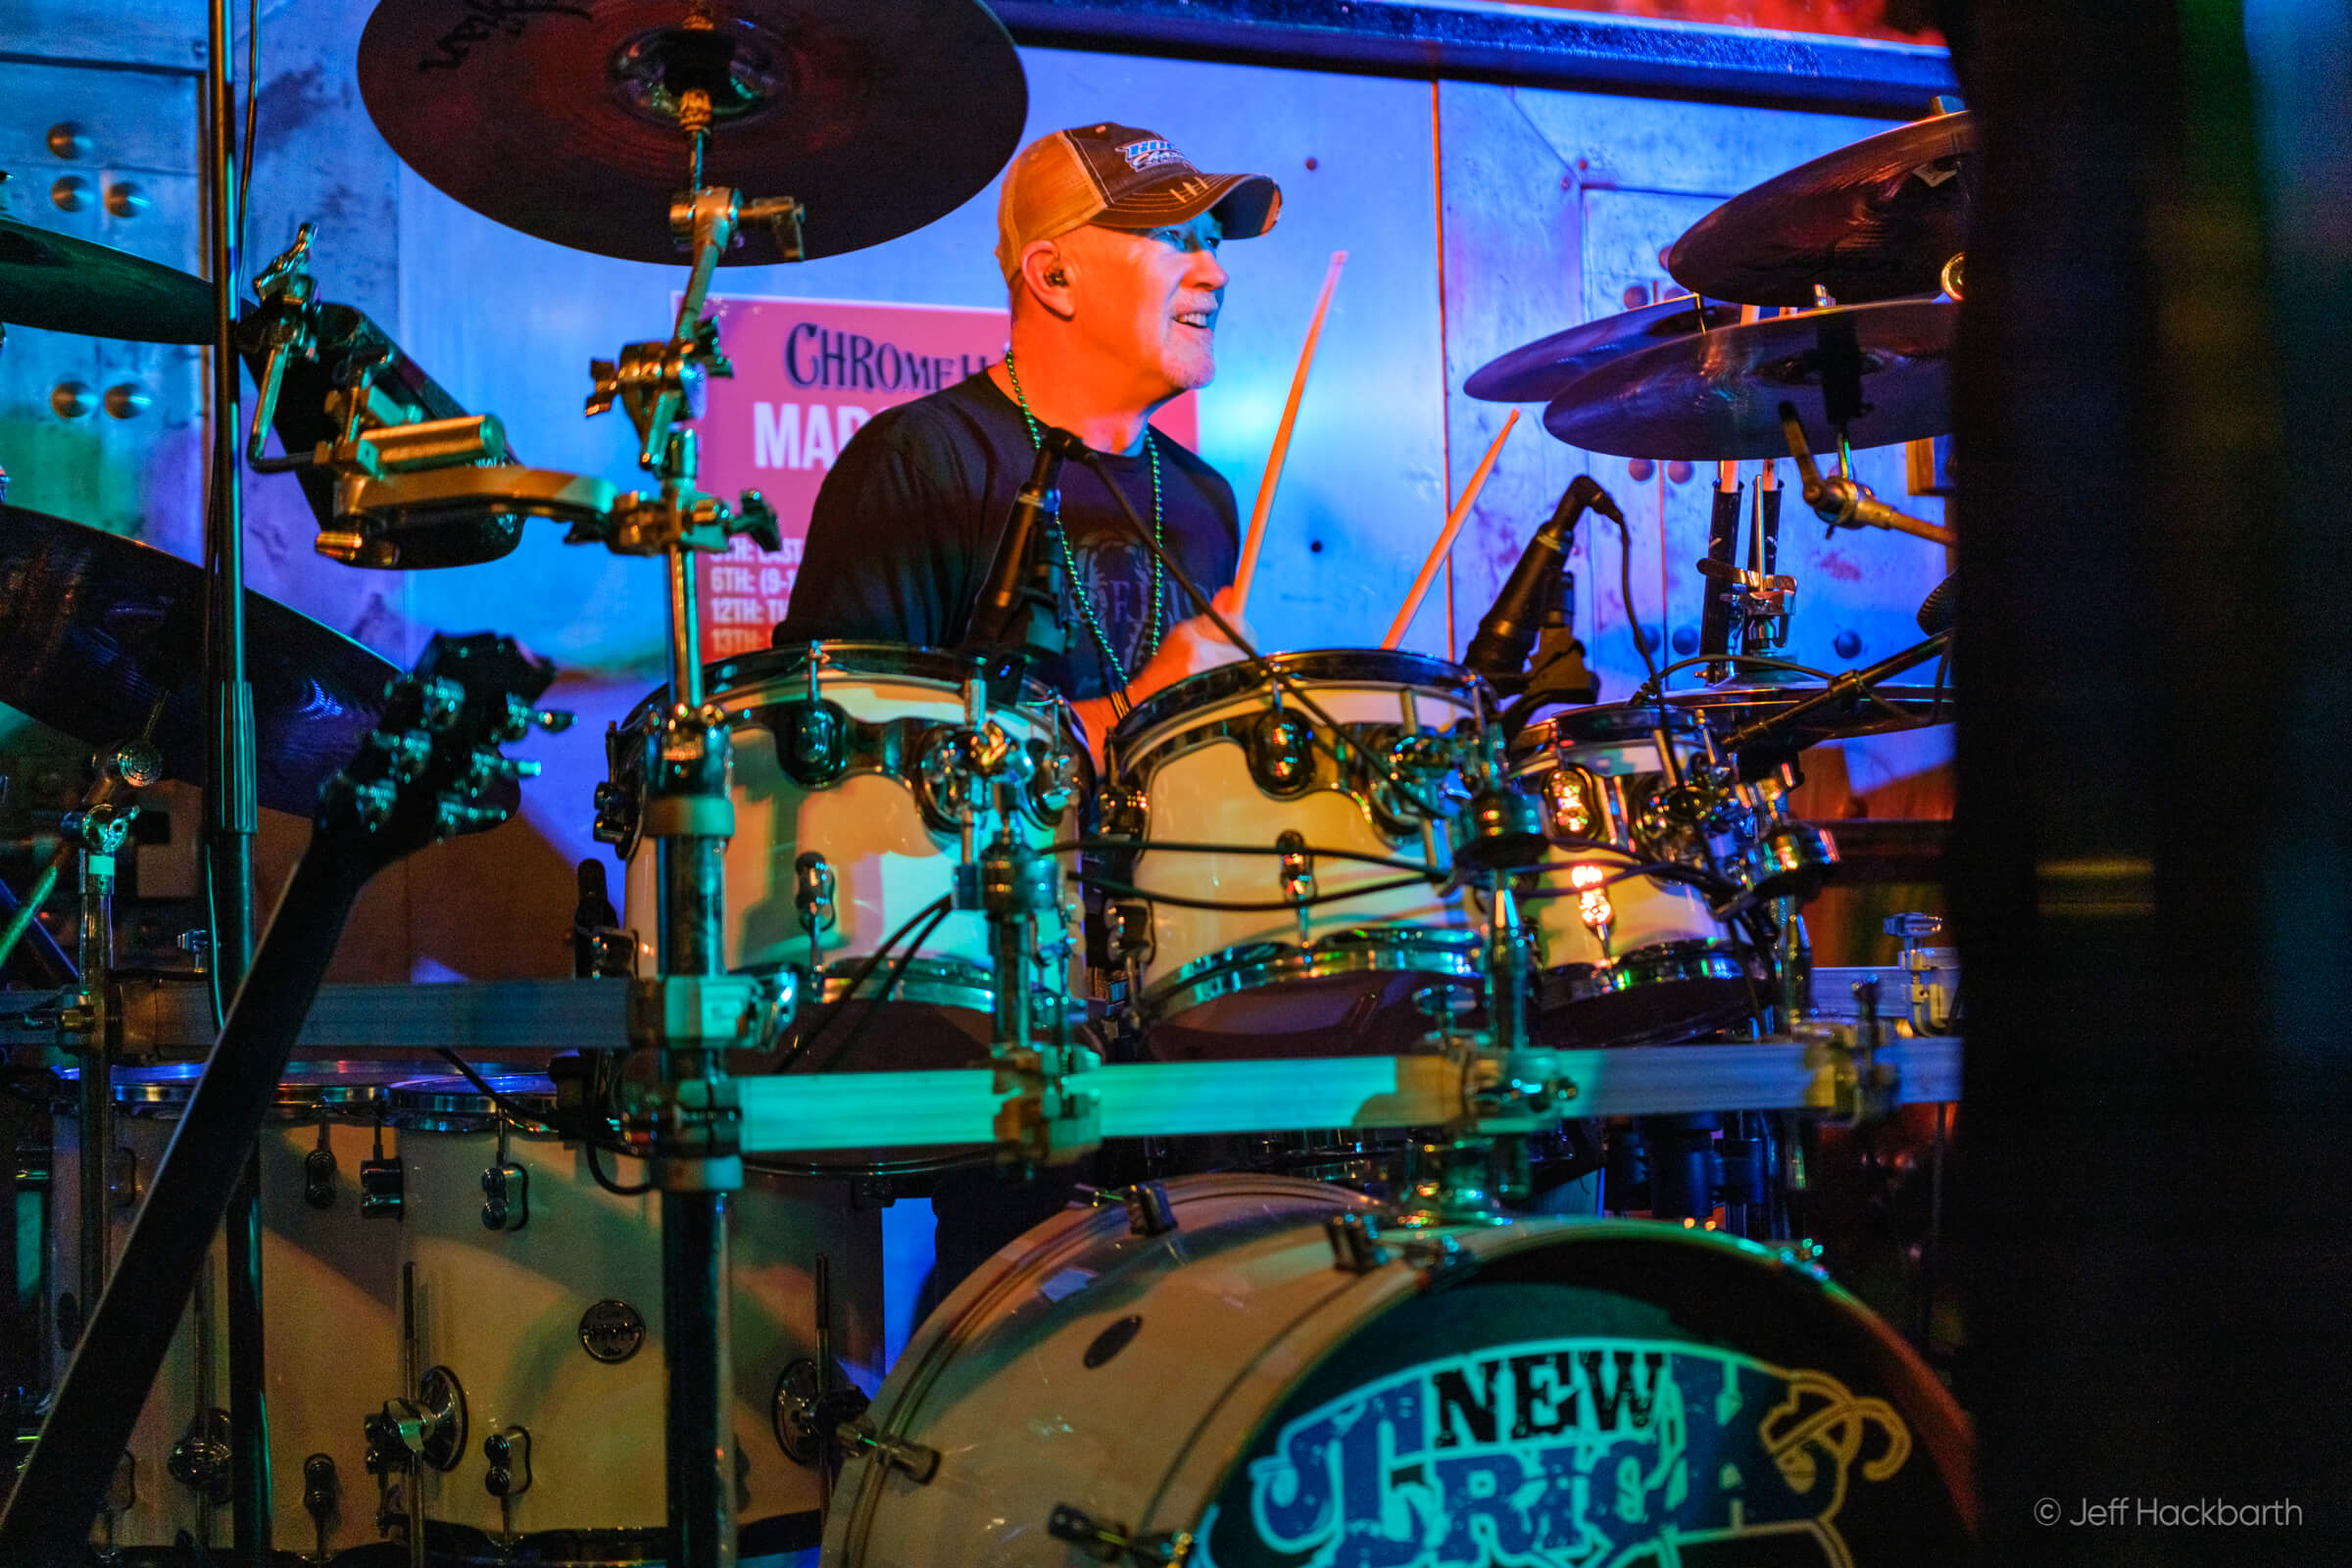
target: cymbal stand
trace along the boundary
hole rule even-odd
[[[1819,471],[1794,405],[1785,401],[1778,407],[1784,434],[1802,479],[1802,497],[1833,534],[1839,528],[1873,527],[1903,533],[1948,547],[1957,543],[1953,530],[1898,511],[1880,500],[1871,488],[1851,476],[1850,453],[1842,427],[1838,433],[1839,460],[1838,473],[1826,476]]]
[[[659,974],[631,983],[629,1045],[655,1061],[654,1080],[622,1107],[631,1133],[646,1149],[661,1195],[664,1319],[669,1562],[675,1568],[721,1568],[735,1556],[725,1196],[742,1185],[739,1096],[723,1062],[728,1046],[757,1036],[764,1011],[756,978],[724,974],[723,852],[734,830],[727,714],[704,697],[693,553],[725,550],[732,535],[749,534],[777,549],[776,517],[756,491],[734,507],[697,490],[697,435],[677,422],[700,415],[707,375],[729,373],[712,324],[700,317],[718,257],[732,241],[742,207],[736,191],[697,189],[671,208],[672,229],[694,249],[694,273],[668,342],[628,344],[615,362],[596,362],[590,416],[620,403],[638,432],[640,465],[658,477],[657,488],[623,495],[604,516],[574,522],[567,543],[597,542],[617,554],[663,557],[668,574],[670,704],[662,725],[647,738],[644,833],[655,842],[658,885]]]

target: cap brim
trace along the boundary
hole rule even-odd
[[[1131,191],[1089,220],[1096,224],[1116,227],[1150,227],[1186,221],[1202,213],[1214,211],[1226,239],[1257,238],[1275,225],[1282,205],[1279,187],[1267,176],[1257,174],[1173,175],[1166,183]],[[1204,190],[1195,181],[1205,178]]]

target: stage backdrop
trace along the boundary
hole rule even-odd
[[[1007,312],[995,309],[722,295],[710,301],[735,376],[711,382],[702,431],[702,488],[729,499],[758,489],[778,514],[784,548],[772,554],[740,537],[729,555],[698,557],[702,652],[708,662],[768,647],[770,629],[786,612],[815,497],[842,447],[877,412],[952,385],[1003,357],[1008,330]],[[1198,447],[1196,400],[1189,393],[1161,409],[1153,424],[1188,447]]]

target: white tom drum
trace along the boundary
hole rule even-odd
[[[1546,827],[1554,838],[1601,843],[1621,853],[1591,852],[1556,842],[1549,851],[1538,921],[1542,953],[1538,975],[1537,1031],[1547,1043],[1576,1046],[1632,1045],[1685,1040],[1752,1017],[1758,1005],[1760,976],[1747,947],[1713,912],[1699,888],[1657,875],[1622,875],[1637,863],[1669,863],[1707,869],[1702,832],[1664,808],[1668,781],[1653,733],[1661,722],[1656,708],[1615,705],[1564,711],[1527,727],[1514,749],[1516,781],[1541,802]],[[1669,710],[1676,745],[1696,735],[1699,722],[1692,714]]]
[[[524,1126],[501,1127],[493,1103],[465,1079],[442,1077],[400,1083],[389,1094],[405,1177],[397,1257],[415,1289],[416,1366],[442,1369],[464,1397],[465,1431],[446,1471],[428,1472],[423,1494],[429,1545],[460,1560],[592,1564],[661,1561],[666,1513],[662,1443],[665,1379],[659,1193],[612,1194],[592,1179],[584,1147]],[[848,1183],[784,1178],[754,1169],[728,1203],[740,1551],[748,1557],[814,1546],[823,1488],[816,1472],[787,1454],[774,1413],[789,1369],[817,1355],[815,1272],[821,1255],[831,1280],[833,1359],[844,1366],[879,1367],[879,1211],[855,1207]],[[537,1117],[553,1108],[553,1085],[543,1076],[502,1075],[486,1080],[513,1108]],[[643,1167],[604,1155],[604,1173],[625,1187]]]
[[[866,1415],[875,1442],[845,1467],[825,1528],[828,1568],[1075,1568],[1095,1562],[1188,1562],[1194,1568],[1477,1568],[1490,1563],[1680,1564],[1687,1568],[1912,1568],[1970,1560],[1974,1514],[1965,1420],[1930,1371],[1891,1332],[1810,1267],[1756,1245],[1642,1221],[1540,1219],[1386,1239],[1386,1252],[1358,1251],[1333,1233],[1375,1212],[1347,1192],[1281,1177],[1191,1177],[1166,1184],[1173,1225],[1146,1235],[1119,1206],[1072,1210],[1032,1229],[962,1284],[922,1326]]]
[[[956,761],[959,745],[990,730],[1029,756],[1032,770],[1014,831],[1036,850],[1075,834],[1073,804],[1090,785],[1086,744],[1070,707],[1036,681],[990,701],[974,657],[893,645],[822,642],[789,647],[709,665],[707,695],[728,713],[734,754],[735,833],[725,853],[726,965],[735,972],[793,968],[820,975],[800,1005],[838,999],[882,944],[952,891],[970,804]],[[958,909],[903,941],[893,955],[913,954],[889,1000],[887,1023],[862,1034],[853,1065],[861,1070],[964,1066],[985,1057],[994,989],[986,916]],[[644,738],[658,721],[666,690],[644,702],[612,737],[612,774],[597,828],[627,863],[624,921],[635,930],[645,972],[650,972],[658,922],[654,845],[637,837]],[[1056,907],[1041,916],[1040,946],[1054,956],[1044,988],[1061,990],[1076,944],[1069,910]],[[888,970],[881,966],[858,993],[869,996]]]
[[[1477,713],[1477,679],[1458,665],[1416,655],[1372,649],[1290,653],[1195,675],[1152,695],[1118,724],[1106,746],[1115,781],[1105,800],[1104,826],[1141,837],[1133,882],[1155,893],[1135,957],[1149,1051],[1172,1058],[1407,1052],[1430,1024],[1414,995],[1431,985],[1465,985],[1481,972],[1480,935],[1461,896],[1436,890],[1446,868],[1446,792],[1454,786],[1442,734]],[[1352,761],[1343,769],[1328,734],[1291,693],[1302,692],[1340,727]],[[1342,902],[1304,903],[1376,883],[1407,884]],[[1241,854],[1170,849],[1186,844],[1237,847]],[[1332,850],[1404,865],[1338,858]],[[1271,906],[1225,909],[1195,906],[1218,903]]]

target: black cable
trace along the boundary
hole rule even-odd
[[[627,1198],[639,1197],[653,1191],[658,1184],[650,1179],[642,1183],[625,1185],[605,1174],[600,1162],[600,1147],[594,1140],[585,1140],[585,1158],[592,1178],[600,1188],[612,1195]]]
[[[249,0],[244,122],[234,226],[234,257],[238,270],[242,272],[245,251],[246,223],[256,133],[258,78],[258,42],[260,0]]]
[[[851,974],[840,997],[829,1003],[779,1059],[775,1071],[782,1072],[791,1068],[824,1031],[833,1024],[878,967],[886,960],[900,942],[933,914],[953,908],[952,896],[943,896],[921,909],[896,930]],[[815,995],[821,997],[823,981],[821,972],[811,972],[810,983]]]
[[[1434,872],[1418,876],[1397,878],[1298,900],[1270,902],[1231,902],[1196,900],[1149,890],[1098,876],[1080,875],[1075,880],[1120,897],[1136,898],[1176,907],[1234,912],[1283,912],[1416,887],[1426,887],[1445,880]]]
[[[1644,630],[1635,611],[1632,585],[1630,526],[1620,515],[1616,520],[1621,539],[1620,575],[1624,606],[1636,648],[1654,685],[1659,680],[1657,664],[1649,650]]]
[[[952,904],[943,900],[925,924],[907,943],[906,950],[898,956],[863,1013],[839,1045],[833,1048],[823,1060],[813,1065],[810,1071],[823,1072],[835,1070],[849,1054],[882,1011],[884,1005],[910,964],[918,956],[922,945],[953,911]],[[1008,983],[1002,974],[995,977],[998,986]]]

